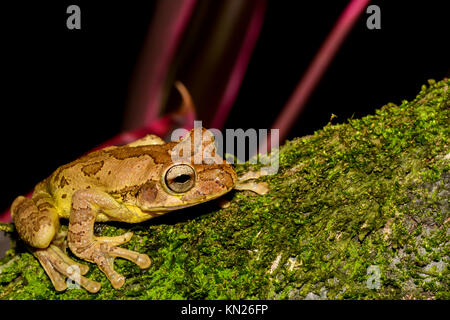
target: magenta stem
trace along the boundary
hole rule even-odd
[[[228,115],[236,99],[248,66],[249,61],[253,52],[261,31],[267,5],[266,0],[256,1],[254,10],[252,15],[244,38],[243,39],[242,45],[230,74],[229,78],[221,99],[218,109],[212,122],[210,127],[221,129],[224,125]]]
[[[165,81],[170,67],[180,42],[189,22],[195,7],[196,0],[173,0],[167,1],[163,0],[158,2],[155,17],[150,26],[148,35],[142,51],[141,61],[138,65],[133,85],[133,90],[128,107],[131,114],[129,114],[125,124],[125,129],[129,130],[146,126],[156,120],[157,120],[161,106]]]
[[[358,18],[371,0],[351,0],[340,16],[320,48],[301,80],[288,100],[281,113],[273,124],[272,128],[279,129],[279,136],[280,142],[285,140],[289,132],[300,114],[303,110],[309,98],[340,47],[343,41],[356,22]],[[270,150],[270,135],[260,148],[260,150],[266,150],[264,144],[267,144],[267,150]]]

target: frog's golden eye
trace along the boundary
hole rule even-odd
[[[195,182],[195,173],[194,169],[190,166],[185,164],[178,164],[170,168],[166,173],[164,181],[168,189],[176,193],[183,193],[188,191],[194,186]]]

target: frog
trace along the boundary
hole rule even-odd
[[[132,239],[131,231],[116,237],[98,237],[94,235],[94,223],[116,221],[130,223],[139,223],[167,213],[203,203],[218,198],[233,189],[238,178],[232,166],[221,159],[217,153],[213,154],[214,161],[210,163],[192,161],[196,154],[202,151],[214,141],[202,139],[199,149],[193,143],[196,129],[203,135],[206,129],[197,128],[192,130],[183,138],[177,141],[166,142],[155,135],[150,135],[126,145],[109,147],[89,153],[70,163],[60,167],[47,178],[36,185],[31,198],[20,196],[15,199],[11,206],[11,215],[19,236],[28,246],[43,267],[57,291],[64,291],[67,287],[67,277],[77,282],[87,290],[94,293],[100,290],[100,284],[83,276],[89,271],[89,266],[73,261],[64,250],[66,245],[74,255],[83,260],[96,264],[107,277],[114,288],[119,289],[125,284],[125,277],[114,270],[114,259],[118,257],[132,261],[143,270],[151,266],[150,256],[119,247]],[[183,144],[192,144],[192,155],[174,161],[173,150]],[[59,234],[60,219],[68,219],[68,226],[66,236]],[[73,266],[77,266],[80,274],[75,274]]]
[[[150,268],[151,260],[148,255],[120,247],[132,239],[134,233],[128,232],[114,237],[98,236],[94,235],[94,224],[115,221],[129,223],[140,223],[163,215],[170,212],[201,204],[221,197],[235,188],[258,192],[254,185],[247,188],[244,179],[240,182],[232,165],[221,158],[215,147],[213,135],[206,128],[194,128],[182,138],[167,143],[156,135],[149,135],[128,144],[120,146],[112,146],[91,152],[57,169],[48,177],[36,185],[31,198],[20,196],[15,199],[11,206],[11,215],[18,234],[42,266],[57,291],[65,291],[68,286],[68,279],[72,280],[91,293],[96,293],[102,288],[100,283],[84,276],[90,270],[88,265],[76,261],[69,256],[67,248],[81,260],[95,264],[106,276],[113,288],[120,289],[125,283],[126,277],[114,270],[114,258],[122,258],[132,262],[142,269]],[[61,219],[69,220],[66,231],[60,231]],[[197,157],[204,154],[207,149],[209,157]],[[268,191],[264,188],[261,194]]]

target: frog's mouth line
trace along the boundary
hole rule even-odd
[[[221,193],[220,193],[209,198],[205,198],[203,201],[199,202],[198,201],[181,205],[176,206],[160,207],[152,208],[143,212],[148,212],[162,214],[172,211],[173,211],[190,207],[197,205],[201,203],[207,202],[218,198],[231,191],[234,187],[234,186],[228,189],[227,189]]]

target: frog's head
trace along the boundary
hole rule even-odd
[[[203,128],[197,128],[190,131],[183,139],[167,144],[170,160],[161,168],[159,181],[152,181],[143,186],[138,193],[137,199],[139,207],[145,211],[151,211],[161,214],[170,211],[199,204],[219,197],[233,189],[236,183],[237,176],[232,166],[224,160],[217,154],[214,142],[214,135],[209,131]]]

